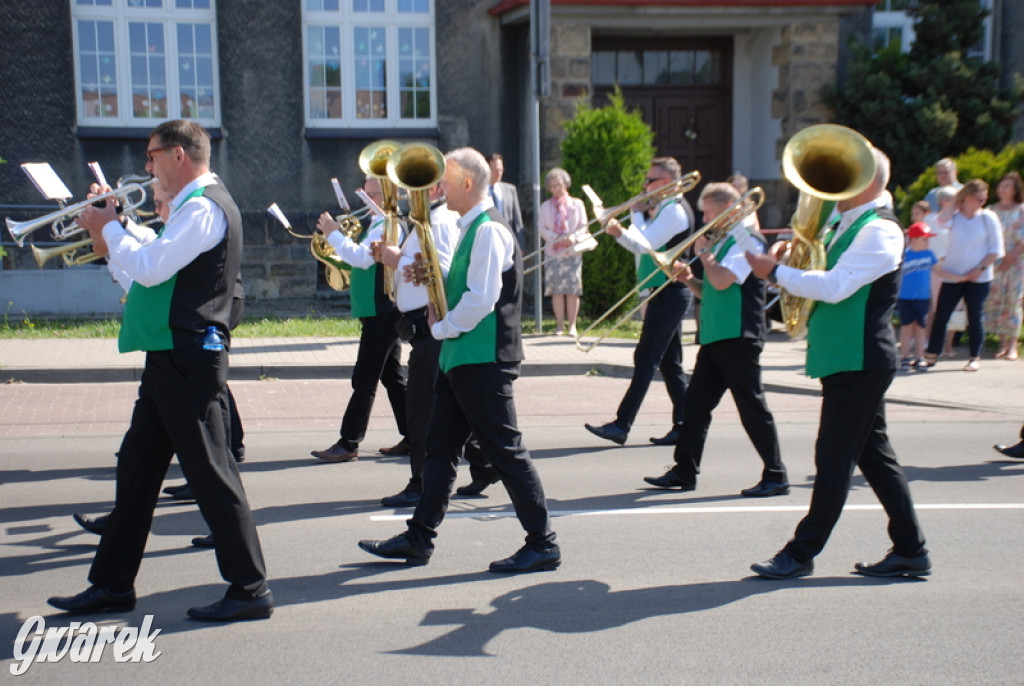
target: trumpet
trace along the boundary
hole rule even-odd
[[[630,211],[633,205],[644,201],[654,206],[670,197],[680,196],[696,187],[700,183],[701,175],[699,171],[694,170],[657,189],[643,192],[618,205],[605,209],[601,199],[589,185],[585,184],[581,187],[592,202],[595,218],[587,223],[582,230],[596,223],[600,225],[600,229],[590,234],[590,238],[577,244],[581,246],[591,244],[590,250],[596,248],[595,239],[606,232],[610,220]],[[551,260],[555,256],[551,256],[523,270],[524,275],[531,273]],[[523,259],[524,263],[543,254],[544,247],[528,254]]]
[[[409,196],[409,217],[419,240],[420,250],[427,274],[424,284],[427,290],[429,301],[433,306],[439,320],[447,314],[447,300],[444,287],[444,279],[440,266],[436,246],[430,228],[430,208],[429,189],[438,183],[444,174],[446,163],[443,154],[431,145],[413,143],[400,147],[391,154],[387,164],[387,175],[395,186],[405,188]]]
[[[382,196],[382,208],[384,212],[384,222],[383,241],[385,245],[398,245],[400,228],[399,224],[397,202],[397,188],[388,175],[387,171],[389,159],[401,144],[391,140],[380,140],[366,146],[359,155],[358,164],[364,175],[377,178],[379,183]],[[384,291],[393,303],[396,299],[394,270],[381,264],[384,274]]]
[[[295,231],[277,204],[273,202],[266,211],[281,223],[288,233],[294,237],[310,241],[310,250],[313,257],[325,266],[325,277],[329,286],[335,291],[344,291],[348,289],[351,281],[351,267],[339,257],[324,235],[318,232],[310,234],[302,234]],[[350,239],[354,239],[360,232],[362,228],[358,220],[353,214],[337,215],[336,220],[339,224],[339,230]]]
[[[108,192],[59,209],[35,219],[17,223],[6,217],[7,229],[18,246],[23,246],[25,238],[28,234],[47,225],[51,226],[53,240],[65,240],[84,231],[77,223],[77,217],[88,207],[97,203],[101,204],[111,199],[116,200],[122,207],[122,213],[132,213],[145,203],[147,196],[147,188],[156,181],[155,176],[141,182],[133,181]]]
[[[697,239],[705,235],[713,244],[721,241],[730,231],[747,217],[761,207],[765,199],[764,191],[758,186],[747,192],[715,218],[708,222],[686,239],[667,252],[660,253],[653,250],[649,252],[659,269],[646,276],[638,284],[583,331],[578,334],[575,341],[577,348],[583,352],[589,352],[613,331],[620,326],[675,280],[676,273],[672,269],[674,263],[681,258]],[[635,306],[617,319],[613,325],[607,327],[591,342],[582,342],[596,329],[643,290],[647,289],[652,279],[662,272],[669,278]]]

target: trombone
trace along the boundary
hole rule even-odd
[[[576,244],[581,246],[592,241],[606,232],[610,220],[629,211],[634,204],[642,202],[657,204],[670,197],[680,196],[696,187],[700,183],[701,175],[699,171],[694,170],[657,189],[643,192],[618,205],[605,209],[601,199],[589,185],[585,184],[581,187],[592,203],[595,217],[579,230],[587,229],[591,224],[600,224],[600,229],[591,234],[588,240]],[[557,256],[551,256],[523,270],[524,275],[531,273]],[[526,255],[523,259],[524,263],[541,255],[546,248],[541,248]]]
[[[747,192],[715,218],[708,222],[682,242],[670,250],[662,253],[653,250],[649,252],[659,269],[649,274],[576,337],[575,341],[577,348],[583,352],[589,352],[613,331],[619,327],[670,284],[674,281],[676,274],[673,270],[673,264],[680,259],[699,237],[706,235],[712,243],[718,243],[735,227],[751,214],[761,207],[766,197],[761,187],[755,187]],[[641,291],[647,288],[652,279],[662,273],[668,277],[666,281],[658,286],[635,306],[617,319],[613,325],[607,327],[592,342],[584,343],[584,339]]]

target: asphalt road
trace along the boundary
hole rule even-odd
[[[610,420],[626,381],[599,377],[532,377],[517,383],[521,427],[543,478],[565,562],[557,572],[508,577],[486,573],[487,564],[518,549],[523,536],[501,487],[491,487],[488,499],[454,499],[429,566],[413,568],[377,561],[355,547],[358,539],[387,537],[402,530],[407,511],[384,510],[376,501],[400,488],[408,477],[408,463],[371,452],[397,440],[379,401],[360,461],[341,465],[317,464],[307,453],[332,443],[347,390],[343,382],[255,381],[232,384],[248,431],[243,477],[257,518],[278,609],[271,620],[213,627],[185,619],[185,608],[214,601],[224,590],[212,552],[189,548],[190,537],[207,531],[194,505],[161,501],[138,582],[139,604],[132,613],[91,617],[105,624],[137,627],[151,614],[160,657],[149,664],[117,664],[108,650],[99,664],[34,664],[19,683],[112,683],[577,684],[1020,684],[1024,594],[1021,589],[1024,462],[1000,458],[989,445],[1016,438],[1017,422],[984,412],[889,405],[890,434],[909,475],[935,571],[926,581],[875,581],[850,574],[855,562],[878,560],[888,549],[884,514],[858,474],[846,511],[812,577],[780,583],[753,578],[748,564],[769,557],[785,543],[809,502],[818,399],[810,395],[770,394],[794,491],[790,496],[751,501],[736,494],[757,481],[760,467],[728,398],[716,416],[697,492],[648,491],[641,477],[661,473],[671,462],[671,450],[645,444],[668,428],[669,406],[662,386],[654,385],[627,446],[601,445],[581,424]],[[47,596],[82,591],[97,538],[78,529],[70,514],[104,512],[113,500],[113,456],[128,418],[135,384],[0,386],[0,635],[3,679],[9,679],[16,634],[28,617],[41,614],[50,626],[68,626],[70,619],[45,605]]]

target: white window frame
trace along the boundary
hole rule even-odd
[[[219,82],[219,61],[217,39],[216,0],[209,0],[210,9],[176,8],[176,0],[162,0],[162,8],[135,7],[131,0],[113,0],[109,6],[79,5],[77,0],[71,0],[71,13],[77,113],[79,126],[90,127],[151,129],[160,122],[183,117],[181,103],[181,87],[178,72],[177,26],[181,24],[206,24],[210,26],[211,38],[213,85],[213,117],[186,117],[207,127],[219,127],[221,120],[221,96]],[[118,113],[116,117],[87,116],[83,99],[79,41],[79,24],[81,20],[113,23]],[[167,104],[167,112],[155,117],[134,117],[133,104],[129,23],[162,24],[164,34]]]
[[[384,0],[384,12],[356,12],[352,10],[353,0],[338,0],[339,11],[309,10],[307,0],[300,0],[302,5],[303,103],[305,124],[308,129],[414,129],[437,127],[437,58],[435,24],[435,0],[428,0],[429,11],[424,13],[398,12],[398,0]],[[323,26],[340,29],[341,118],[313,117],[311,112],[310,83],[309,29]],[[354,36],[356,27],[382,27],[385,32],[385,57],[386,117],[361,119],[356,117],[356,95],[354,45]],[[430,116],[423,118],[401,118],[400,57],[398,39],[399,29],[427,29],[430,54],[429,95]]]
[[[875,11],[873,15],[873,30],[878,29],[899,29],[901,36],[901,52],[908,53],[915,38],[915,34],[912,18],[904,11]]]

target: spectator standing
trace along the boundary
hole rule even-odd
[[[539,213],[538,229],[545,242],[545,295],[550,296],[556,321],[556,335],[563,335],[567,329],[570,336],[577,336],[576,324],[582,292],[582,253],[575,251],[572,247],[588,238],[586,209],[581,199],[569,196],[568,190],[571,185],[571,177],[563,168],[557,167],[549,171],[546,177],[546,185],[552,197],[541,205]]]
[[[1017,343],[1022,321],[1022,297],[1024,291],[1024,212],[1021,175],[1016,172],[1010,172],[1001,179],[996,188],[997,202],[988,208],[994,212],[1001,224],[1006,254],[995,266],[995,272],[984,313],[985,328],[1000,337],[996,357],[1012,361],[1018,358]]]

